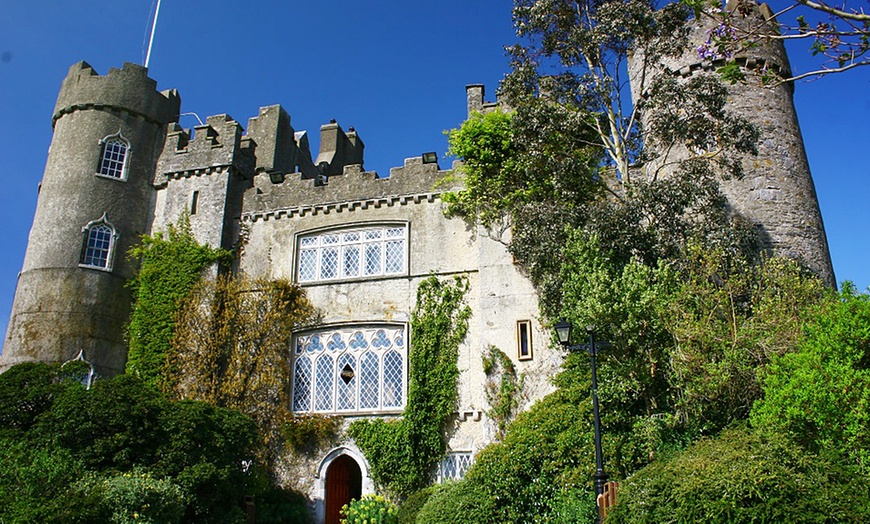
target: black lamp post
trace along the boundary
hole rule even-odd
[[[596,344],[593,327],[588,325],[585,330],[589,336],[589,344],[570,345],[570,340],[572,325],[563,319],[554,325],[558,340],[563,347],[569,351],[584,349],[588,352],[591,358],[592,397],[593,403],[594,434],[596,470],[593,476],[596,498],[603,494],[605,485],[608,479],[603,467],[599,407],[597,391],[596,356],[599,348],[609,344],[603,343]]]

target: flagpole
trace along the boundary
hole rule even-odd
[[[151,30],[145,61],[144,66],[147,68],[149,65],[154,36],[155,31],[160,8],[161,0],[157,0],[157,4]]]

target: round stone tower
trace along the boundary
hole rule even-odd
[[[181,101],[175,91],[156,92],[156,82],[148,77],[146,68],[129,63],[100,77],[85,61],[72,65],[59,93],[53,117],[53,135],[22,270],[18,282],[0,364],[0,371],[21,361],[68,361],[81,353],[102,375],[122,373],[127,358],[123,335],[130,308],[130,292],[125,286],[136,266],[125,254],[148,229],[151,212],[155,165],[163,145],[168,122],[177,121]]]
[[[835,287],[836,283],[820,210],[793,101],[794,84],[787,83],[771,86],[764,85],[761,79],[764,71],[776,72],[783,77],[790,76],[790,66],[782,40],[759,39],[758,44],[738,53],[733,59],[745,74],[745,82],[728,85],[728,107],[730,111],[746,118],[756,126],[760,134],[757,156],[748,155],[743,159],[744,177],[723,181],[721,186],[733,211],[748,219],[757,226],[766,248],[779,255],[797,259],[815,272],[830,286]],[[663,70],[640,72],[642,59],[635,58],[630,65],[633,95],[637,96],[644,88],[637,83],[640,78],[650,79],[662,73],[688,78],[694,75],[712,74],[725,63],[724,58],[703,59],[699,57],[698,47],[707,41],[711,31],[720,24],[716,17],[703,16],[693,22],[686,51],[680,57],[664,60]],[[732,24],[748,31],[778,33],[776,22],[767,5],[747,4],[746,0],[739,0],[745,8],[736,13],[737,4],[730,2],[725,8],[732,12]]]

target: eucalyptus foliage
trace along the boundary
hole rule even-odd
[[[433,276],[421,282],[418,288],[416,305],[412,314],[411,327],[414,337],[410,347],[408,401],[402,418],[388,421],[381,419],[355,421],[349,428],[348,433],[362,450],[370,464],[372,476],[381,489],[397,498],[403,498],[429,484],[432,470],[447,450],[444,432],[456,408],[459,371],[457,363],[459,346],[466,337],[471,310],[465,302],[468,285],[467,279],[459,277],[444,282]]]

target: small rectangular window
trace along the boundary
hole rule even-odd
[[[521,320],[517,322],[517,338],[518,360],[529,360],[533,358],[531,332],[531,322],[528,320]]]

